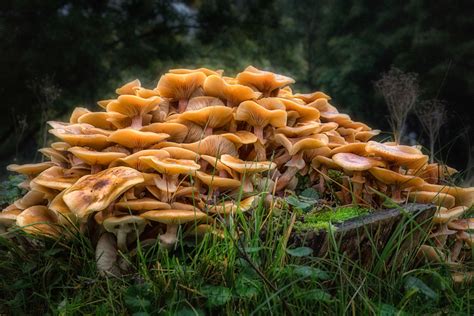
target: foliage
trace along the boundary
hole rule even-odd
[[[341,206],[334,209],[326,208],[313,210],[313,211],[305,215],[304,216],[301,221],[297,221],[295,225],[295,230],[299,231],[304,230],[329,230],[330,228],[334,228],[333,224],[337,224],[353,218],[365,215],[369,213],[368,209],[358,206]]]
[[[0,206],[6,206],[12,203],[19,198],[26,192],[17,186],[26,179],[21,175],[15,175],[13,176],[9,176],[8,180],[3,180],[5,181],[0,182]]]

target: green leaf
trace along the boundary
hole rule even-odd
[[[405,281],[405,289],[406,291],[410,291],[414,290],[418,292],[421,292],[425,297],[433,300],[437,300],[438,298],[438,294],[434,291],[427,285],[421,280],[415,277],[411,276],[409,276]]]
[[[221,286],[205,285],[207,286],[205,286],[201,288],[201,292],[206,296],[207,300],[207,305],[210,307],[216,307],[221,306],[225,304],[231,300],[232,296],[231,290],[228,288]]]
[[[330,294],[323,290],[319,289],[311,289],[311,290],[303,292],[300,296],[299,294],[298,297],[308,301],[313,301],[329,303],[332,301],[332,297]]]
[[[286,252],[290,255],[296,257],[301,257],[310,256],[313,252],[313,250],[311,248],[307,247],[297,247],[299,248],[287,249],[286,248]]]
[[[293,273],[300,276],[305,277],[309,277],[321,280],[326,280],[330,279],[330,275],[326,272],[320,269],[308,266],[297,266],[293,269]]]
[[[257,297],[257,296],[261,290],[262,286],[262,283],[258,280],[249,278],[244,275],[240,275],[237,279],[236,282],[235,291],[238,297],[250,299],[251,298]]]
[[[311,199],[317,201],[319,198],[319,193],[313,188],[307,188],[301,192],[300,196],[306,198]]]
[[[195,308],[197,309],[192,309],[188,307],[185,307],[178,310],[173,314],[171,315],[178,316],[204,316],[205,314],[201,309]]]
[[[263,247],[246,247],[245,250],[246,253],[255,253],[263,249]]]
[[[391,305],[383,303],[378,306],[377,315],[380,316],[398,316],[404,315],[406,314],[400,311],[395,307]]]
[[[133,313],[140,312],[147,312],[147,308],[151,307],[151,303],[150,301],[151,297],[150,284],[142,284],[140,285],[136,285],[130,286],[127,290],[125,294],[124,300],[125,304],[129,310]]]

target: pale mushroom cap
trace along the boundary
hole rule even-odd
[[[195,143],[178,144],[178,146],[186,149],[194,151],[200,155],[204,155],[219,156],[225,154],[236,156],[238,155],[237,149],[233,142],[222,136],[218,135],[210,135],[201,140],[194,142]],[[165,147],[170,147],[168,146],[162,146]]]
[[[352,143],[333,148],[331,151],[331,155],[333,155],[339,153],[351,153],[359,155],[366,155],[367,153],[365,149],[366,145],[366,143]]]
[[[320,115],[320,111],[315,108],[310,106],[304,105],[294,102],[293,101],[281,98],[277,98],[282,101],[287,111],[294,111],[298,112],[300,117],[299,120],[303,122],[312,121],[319,121]]]
[[[214,213],[224,215],[230,214],[234,214],[238,211],[245,212],[249,210],[254,207],[257,201],[256,196],[251,196],[239,202],[237,201],[228,201],[214,205],[203,204],[202,207],[206,209],[209,213]]]
[[[143,156],[154,156],[158,158],[167,158],[171,156],[167,151],[158,149],[146,149],[137,152],[128,156],[124,158],[120,158],[111,163],[109,167],[114,167],[122,165],[128,166],[133,168],[137,170],[144,171],[151,169],[148,164],[143,163],[139,158]]]
[[[270,92],[276,89],[286,86],[295,82],[295,80],[289,77],[267,71],[260,70],[252,66],[249,66],[242,72],[238,74],[236,78],[240,84],[253,86],[260,91]]]
[[[107,112],[116,112],[124,115],[128,117],[132,117],[136,116],[143,115],[156,109],[158,105],[162,100],[161,98],[155,96],[148,98],[142,98],[138,96],[132,95],[122,95],[118,97],[117,101],[110,102],[107,106]]]
[[[173,175],[180,174],[193,174],[196,170],[200,169],[200,165],[195,162],[191,160],[182,159],[164,158],[158,158],[151,156],[143,156],[138,158],[160,173]]]
[[[144,179],[140,172],[128,167],[117,167],[110,168],[96,174],[83,177],[64,192],[63,199],[66,204],[70,209],[78,218],[83,219],[90,213],[102,210],[106,208],[123,193],[135,185],[143,182]]]
[[[474,203],[474,187],[465,188],[459,187],[450,186],[442,185],[437,185],[433,184],[423,183],[418,189],[420,190],[434,192],[440,192],[449,194],[455,197],[456,201],[456,206],[460,206],[471,207]]]
[[[80,107],[76,107],[71,114],[69,121],[71,124],[79,123],[78,119],[82,116],[91,112],[86,108]]]
[[[223,106],[210,106],[197,110],[187,111],[179,115],[180,119],[191,121],[199,125],[204,127],[215,128],[221,127],[229,123],[233,118],[233,109],[229,107]]]
[[[276,128],[276,133],[281,133],[288,137],[298,137],[307,136],[315,133],[319,130],[320,126],[320,123],[312,121],[311,122],[299,123],[298,123],[293,127],[289,126],[281,127],[277,129]]]
[[[400,186],[403,188],[414,186],[415,187],[422,185],[425,182],[421,178],[413,176],[405,175],[400,174],[391,170],[378,167],[374,167],[368,170],[375,178],[383,183],[391,185],[395,184]]]
[[[128,226],[128,227],[133,228],[137,227],[139,231],[144,228],[146,224],[146,220],[140,216],[130,215],[120,217],[112,216],[107,218],[103,220],[103,227],[108,231],[114,233],[121,229]]]
[[[221,160],[216,157],[214,157],[207,155],[201,155],[200,158],[206,161],[214,168],[220,171],[221,170],[225,171],[229,174],[232,175],[234,174],[231,168],[221,162]]]
[[[161,133],[168,134],[169,136],[168,140],[171,141],[182,142],[186,137],[188,133],[188,126],[179,123],[169,122],[164,122],[162,123],[153,123],[149,125],[143,127],[139,130],[146,132]]]
[[[68,188],[73,184],[80,178],[89,172],[82,170],[70,170],[57,166],[53,166],[39,174],[39,175],[31,181],[44,187],[45,187],[57,190],[62,190]]]
[[[433,218],[433,222],[441,224],[442,223],[446,223],[453,219],[459,218],[460,217],[467,211],[467,207],[463,206],[459,206],[450,209],[444,208],[441,209],[436,212]]]
[[[141,83],[139,79],[134,79],[136,80],[131,81],[116,89],[115,92],[120,95],[131,95],[135,94],[135,89],[141,86]]]
[[[386,165],[383,162],[373,159],[356,155],[351,153],[338,153],[331,157],[335,162],[345,170],[358,171],[362,171],[367,170],[373,167],[377,167]]]
[[[9,227],[15,224],[17,216],[22,212],[22,210],[16,209],[12,210],[4,210],[1,212],[0,213],[0,226]]]
[[[170,69],[169,71],[170,73],[179,74],[186,74],[198,72],[202,72],[203,73],[207,76],[214,75],[218,76],[222,76],[222,75],[224,71],[222,70],[212,70],[207,68],[189,69],[183,69],[179,68],[181,69]]]
[[[320,155],[322,156],[317,156],[312,160],[311,165],[313,168],[317,169],[321,166],[319,165],[323,165],[330,169],[340,169],[342,168],[338,165],[340,164],[335,163],[333,159]]]
[[[420,167],[426,163],[428,159],[427,156],[422,154],[421,151],[413,147],[400,145],[392,146],[380,143],[373,141],[369,141],[366,146],[366,150],[368,153],[372,153],[387,160],[415,169]]]
[[[63,191],[57,195],[50,203],[47,207],[57,215],[58,221],[61,224],[68,224],[70,220],[74,221],[76,219],[75,214],[71,212],[71,211],[64,201],[63,196],[65,191]]]
[[[277,166],[275,163],[267,161],[258,161],[260,162],[252,161],[244,161],[240,159],[234,157],[230,155],[221,155],[221,162],[225,165],[234,170],[240,173],[254,173],[267,171],[275,169]]]
[[[71,147],[68,143],[64,142],[54,142],[51,144],[51,148],[52,148],[59,151],[65,151],[69,148]]]
[[[38,174],[47,169],[55,165],[54,163],[50,162],[41,162],[43,163],[27,164],[19,165],[15,164],[11,164],[7,166],[7,170],[10,171],[30,176]]]
[[[306,103],[311,103],[319,99],[329,100],[331,99],[330,96],[329,96],[324,93],[319,91],[315,91],[315,92],[305,94],[301,94],[299,93],[292,95],[296,98],[298,98],[302,100]]]
[[[166,224],[184,224],[190,222],[200,221],[207,218],[206,214],[196,209],[195,211],[176,209],[172,209],[168,210],[151,211],[140,214],[140,216],[151,221],[154,221]]]
[[[78,123],[83,123],[90,124],[98,128],[109,130],[113,130],[116,129],[116,125],[114,125],[110,120],[122,120],[128,117],[127,116],[117,112],[90,112],[83,115],[78,118]]]
[[[162,76],[159,81],[156,88],[159,92],[162,97],[170,98],[176,100],[185,99],[189,99],[192,94],[197,88],[201,87],[206,79],[206,75],[202,72],[192,72],[194,73],[183,74],[169,73]]]
[[[194,111],[199,110],[206,107],[215,106],[225,106],[224,102],[220,99],[215,97],[205,96],[197,96],[199,97],[194,97],[190,99],[187,106],[186,111]]]
[[[169,137],[169,135],[164,133],[160,133],[146,132],[140,131],[130,128],[120,129],[112,133],[107,139],[109,142],[113,142],[124,146],[130,148],[145,148],[157,143]]]
[[[228,100],[236,105],[246,100],[251,100],[256,99],[262,94],[255,91],[249,87],[243,85],[237,84],[227,83],[224,79],[220,77],[215,75],[211,75],[206,78],[203,85],[204,91],[206,95],[217,97],[221,99]]]
[[[235,113],[234,118],[239,121],[244,121],[253,126],[265,127],[267,125],[271,125],[275,127],[282,127],[286,126],[287,119],[287,115],[286,111],[282,110],[269,110],[265,108],[257,103],[253,101],[243,101],[238,107]]]
[[[226,138],[238,146],[245,144],[251,144],[255,143],[258,139],[253,133],[246,131],[235,131],[237,132],[229,133],[224,133],[219,135]]]
[[[463,230],[461,231],[468,230],[474,230],[474,218],[467,218],[463,219],[459,219],[451,221],[448,223],[448,227],[449,229],[458,230]]]
[[[58,162],[65,163],[69,162],[68,158],[66,157],[64,153],[58,150],[51,148],[42,148],[38,150],[41,153],[46,157],[47,157],[51,160],[54,160]]]
[[[274,140],[285,147],[290,155],[295,155],[301,151],[305,150],[309,150],[328,146],[329,140],[327,136],[323,134],[318,134],[305,137],[297,138],[288,138],[283,134],[274,134]]]
[[[34,234],[53,236],[57,236],[59,233],[58,229],[52,225],[57,224],[57,219],[56,215],[45,206],[33,206],[28,208],[19,214],[16,219],[18,225],[25,231],[29,233]]]
[[[179,159],[193,160],[197,160],[199,158],[199,154],[193,151],[178,147],[163,147],[161,150],[168,152],[170,156],[170,158]]]
[[[408,200],[412,202],[431,204],[433,204],[450,209],[455,205],[455,198],[451,195],[444,193],[431,192],[423,191],[418,191],[414,192],[409,192],[408,196]]]
[[[197,171],[196,170],[196,174],[197,178],[207,185],[207,186],[215,188],[221,188],[226,189],[237,188],[241,186],[241,182],[240,181],[235,179],[229,178],[220,177],[215,175],[210,175],[203,172]]]
[[[45,194],[42,192],[38,191],[31,189],[33,190],[28,191],[24,196],[14,202],[15,207],[22,210],[32,206],[37,205],[43,204],[45,199]]]
[[[64,129],[52,129],[48,131],[58,138],[72,146],[82,146],[89,147],[97,149],[101,149],[111,145],[111,144],[108,140],[107,136],[102,134],[74,134]]]
[[[170,204],[154,199],[150,198],[143,198],[134,200],[127,201],[123,201],[115,203],[115,207],[119,210],[123,210],[127,211],[128,210],[135,211],[154,210],[171,209]]]
[[[111,102],[116,101],[116,99],[107,99],[103,100],[97,101],[97,103],[101,108],[106,109],[108,104]]]
[[[102,152],[91,150],[81,147],[72,147],[67,150],[86,163],[90,165],[100,165],[107,166],[113,161],[120,158],[124,158],[127,156],[125,153],[117,152]]]

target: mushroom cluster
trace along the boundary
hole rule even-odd
[[[174,248],[178,235],[199,235],[210,232],[220,235],[214,224],[237,213],[251,210],[261,198],[266,202],[295,189],[299,182],[317,189],[323,197],[337,199],[340,204],[362,204],[378,210],[388,196],[396,202],[413,201],[436,204],[441,207],[435,218],[438,228],[434,233],[437,238],[455,235],[457,239],[453,253],[459,252],[466,245],[472,245],[472,235],[465,230],[472,228],[472,219],[455,220],[473,203],[473,188],[466,189],[442,185],[443,177],[454,171],[449,168],[427,163],[428,157],[415,147],[371,141],[379,132],[339,111],[330,102],[330,97],[319,91],[307,94],[294,93],[289,86],[294,79],[250,66],[235,77],[223,77],[223,72],[206,69],[173,69],[161,77],[155,89],[145,89],[137,79],[116,89],[117,98],[97,102],[103,110],[94,112],[80,106],[73,111],[68,122],[49,121],[50,133],[60,140],[39,151],[48,159],[42,163],[8,166],[8,170],[24,174],[28,178],[20,186],[29,192],[0,213],[0,224],[4,230],[15,225],[32,234],[58,236],[67,227],[77,227],[82,233],[90,226],[99,227],[100,237],[97,242],[97,257],[99,269],[105,273],[118,273],[117,249],[123,252],[130,251],[138,238],[142,242],[158,240],[162,247]],[[339,171],[340,179],[336,180],[330,176],[332,170]]]

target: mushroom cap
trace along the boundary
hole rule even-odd
[[[35,178],[31,181],[33,182],[47,188],[58,190],[62,190],[68,188],[76,182],[80,178],[88,173],[87,171],[83,170],[77,170],[65,169],[61,167],[57,166],[53,166],[46,170],[41,173]]]
[[[471,249],[474,245],[474,233],[470,233],[463,231],[457,233],[457,239],[464,241]]]
[[[171,69],[170,68],[169,73],[180,74],[186,74],[199,72],[203,73],[207,76],[213,75],[222,76],[222,75],[224,71],[222,70],[211,70],[207,68],[199,68],[195,69]]]
[[[51,144],[51,148],[52,148],[59,151],[65,151],[69,148],[71,147],[68,143],[64,142],[54,142]]]
[[[139,159],[160,173],[165,174],[173,175],[182,174],[193,174],[196,170],[200,169],[200,165],[191,160],[182,159],[164,158],[159,158],[152,156],[143,156],[139,158]]]
[[[200,140],[193,143],[173,144],[177,147],[181,147],[195,152],[201,155],[219,156],[223,154],[227,154],[237,156],[238,152],[236,147],[233,142],[224,137],[220,135],[210,135]],[[171,147],[169,146],[162,146],[165,147]]]
[[[238,158],[236,158],[230,155],[221,155],[221,162],[225,165],[239,173],[255,173],[267,171],[275,169],[278,166],[274,163],[269,161],[258,161],[260,162],[252,161],[244,161]]]
[[[221,99],[230,101],[233,104],[237,105],[246,100],[252,100],[256,99],[260,97],[261,93],[255,91],[250,87],[238,84],[234,84],[226,82],[223,78],[215,75],[212,75],[207,77],[203,84],[203,88],[206,95],[211,96],[217,97]]]
[[[355,135],[355,139],[362,142],[367,142],[372,138],[375,136],[379,135],[381,131],[379,130],[371,130],[369,131],[358,131]]]
[[[182,142],[186,137],[188,133],[188,126],[178,123],[170,122],[164,122],[162,123],[153,123],[149,125],[143,127],[139,130],[146,132],[160,133],[164,133],[170,135],[168,139],[170,141]]]
[[[43,204],[45,201],[45,194],[42,192],[33,189],[29,191],[24,195],[24,196],[17,200],[13,203],[16,208],[23,210],[31,206]]]
[[[323,134],[317,134],[305,137],[297,138],[288,138],[283,134],[275,134],[274,139],[277,143],[281,144],[287,150],[290,155],[295,155],[301,151],[305,150],[309,150],[327,146],[329,141],[327,136]]]
[[[116,234],[121,230],[128,232],[132,231],[136,229],[140,234],[144,229],[146,224],[146,220],[140,216],[130,215],[118,217],[114,216],[108,217],[104,219],[102,224],[106,231]]]
[[[193,151],[178,147],[163,147],[161,150],[165,151],[169,153],[170,158],[179,159],[195,160],[199,159],[199,154]]]
[[[113,142],[124,146],[130,148],[145,148],[157,143],[169,137],[169,134],[161,133],[146,132],[140,131],[130,128],[126,128],[124,129],[120,129],[112,133],[107,139],[109,142]]]
[[[331,149],[328,147],[326,146],[322,146],[324,147],[314,148],[316,149],[305,150],[303,157],[304,157],[305,161],[312,161],[315,157],[319,156],[330,157],[331,155]]]
[[[415,187],[422,185],[425,181],[420,178],[415,176],[403,175],[393,171],[386,169],[378,167],[374,167],[368,170],[376,179],[383,183],[390,185],[397,185],[403,188],[410,187],[414,186]]]
[[[120,95],[134,95],[135,93],[136,88],[140,87],[141,85],[141,83],[139,79],[134,79],[136,80],[131,81],[116,89],[115,92]]]
[[[78,119],[83,115],[91,112],[86,108],[82,107],[75,107],[72,113],[71,114],[69,121],[72,124],[79,123]]]
[[[207,155],[202,155],[199,157],[209,163],[212,167],[220,171],[222,170],[233,176],[234,174],[233,170],[226,165],[221,162],[221,160],[216,157],[211,156]]]
[[[225,106],[224,102],[218,98],[214,97],[206,96],[198,96],[190,99],[187,106],[186,111],[194,111],[199,110],[206,107],[215,106]]]
[[[255,143],[258,139],[253,133],[246,131],[237,131],[235,132],[218,134],[221,136],[226,138],[236,145],[238,148],[242,145]]]
[[[98,165],[107,166],[113,161],[117,159],[127,157],[126,153],[116,152],[107,152],[90,150],[82,147],[75,146],[68,149],[72,154],[86,163],[90,165]]]
[[[65,191],[62,191],[52,200],[48,206],[48,208],[56,214],[58,221],[58,223],[67,225],[71,222],[69,221],[73,221],[77,220],[75,214],[71,212],[71,211],[64,201],[63,196]]]
[[[15,164],[11,164],[7,166],[7,170],[29,176],[34,176],[55,165],[54,163],[50,162],[44,162],[40,163],[28,164],[19,165]]]
[[[319,169],[320,166],[323,165],[330,169],[334,169],[337,170],[341,169],[340,165],[334,162],[334,160],[330,158],[325,156],[319,155],[320,156],[316,156],[311,162],[311,166],[315,169]]]
[[[10,227],[16,223],[16,219],[18,215],[23,211],[19,209],[13,209],[11,210],[4,210],[1,212],[0,213],[0,227]]]
[[[338,124],[340,126],[344,126],[352,121],[349,115],[337,112],[328,112],[320,111],[320,117],[322,122],[334,122]]]
[[[185,74],[168,73],[162,76],[159,81],[156,88],[159,92],[162,97],[170,98],[176,100],[185,99],[189,99],[194,91],[198,88],[201,87],[206,79],[206,75],[202,72],[194,72]]]
[[[88,214],[105,209],[124,192],[135,185],[143,182],[144,178],[140,172],[128,167],[117,167],[107,169],[96,174],[85,176],[80,179],[72,186],[64,191],[63,200],[73,213],[80,219],[84,219]]]
[[[107,136],[103,134],[82,134],[82,131],[76,132],[66,129],[60,128],[55,128],[48,131],[58,138],[72,146],[82,146],[89,147],[97,149],[102,149],[106,147],[111,145],[108,140]]]
[[[299,120],[302,122],[313,121],[319,121],[320,115],[320,111],[315,108],[307,105],[303,105],[292,101],[287,99],[280,98],[276,98],[281,100],[281,101],[284,105],[287,111],[294,111],[298,112],[299,116]]]
[[[53,237],[59,235],[58,229],[53,225],[57,223],[57,218],[54,212],[50,211],[46,206],[33,206],[26,209],[17,216],[16,221],[17,225],[19,226],[26,232],[37,235],[45,235]]]
[[[413,147],[408,146],[398,145],[393,146],[380,143],[373,141],[369,141],[366,146],[366,151],[376,155],[394,163],[414,169],[420,168],[427,162],[428,158],[427,156],[422,154],[421,151]]]
[[[366,155],[367,153],[365,149],[366,145],[366,143],[352,143],[344,145],[332,149],[331,151],[331,155],[333,155],[339,153],[351,153],[359,155]]]
[[[448,227],[449,229],[458,230],[463,230],[461,231],[468,230],[474,230],[474,218],[465,218],[463,219],[459,219],[448,222]]]
[[[154,221],[166,224],[176,225],[183,224],[190,222],[194,222],[201,221],[207,218],[207,215],[197,209],[193,210],[171,209],[169,210],[156,210],[150,211],[140,214],[140,216],[151,221]]]
[[[179,119],[187,120],[195,123],[199,125],[204,127],[215,128],[221,127],[229,123],[233,118],[233,109],[229,107],[223,106],[209,106],[198,110],[189,110],[179,115]]]
[[[123,210],[128,211],[126,210],[137,211],[145,211],[154,210],[171,209],[170,204],[154,199],[150,198],[142,198],[138,199],[126,201],[122,201],[115,203],[116,210]]]
[[[78,123],[84,123],[92,125],[98,128],[109,130],[113,130],[118,127],[112,122],[115,120],[122,120],[128,117],[123,114],[116,112],[90,112],[85,114],[84,114],[78,118]]]
[[[207,174],[203,172],[199,171],[196,171],[196,175],[198,179],[208,186],[213,188],[217,188],[228,189],[237,188],[241,186],[241,182],[238,180],[230,178],[219,177],[219,176]]]
[[[46,157],[57,162],[64,163],[68,163],[69,161],[64,152],[51,148],[42,148],[38,150],[41,153]]]
[[[450,209],[455,205],[455,199],[453,196],[446,193],[431,192],[423,191],[418,191],[414,192],[409,192],[408,197],[408,201],[426,204],[433,204]]]
[[[200,206],[204,209],[205,208],[207,212],[212,213],[224,215],[230,214],[234,214],[238,211],[245,212],[249,210],[254,207],[257,201],[256,196],[252,196],[240,201],[228,201],[214,205],[205,204],[202,202],[200,202]]]
[[[140,116],[152,111],[157,108],[162,99],[156,96],[148,98],[142,98],[138,96],[132,95],[120,95],[116,101],[110,102],[107,106],[107,112],[116,112],[124,115],[128,117]]]
[[[159,92],[155,89],[148,89],[141,87],[136,87],[135,89],[135,93],[138,97],[145,98],[149,98],[159,96]]]
[[[424,183],[417,189],[425,191],[436,192],[446,193],[451,195],[455,197],[456,201],[456,206],[464,206],[468,208],[474,204],[474,187],[465,188],[459,187],[450,186],[442,185],[438,185],[432,184]]]
[[[267,71],[260,70],[252,66],[248,66],[244,71],[238,74],[236,78],[239,84],[246,85],[253,87],[263,92],[270,92],[276,89],[278,89],[293,83],[296,81],[289,77]]]
[[[267,125],[271,125],[275,127],[282,127],[286,126],[287,119],[287,115],[286,111],[282,110],[269,110],[264,107],[253,101],[244,101],[238,106],[236,111],[234,115],[234,119],[238,121],[244,121],[253,126],[265,127]]]
[[[98,104],[101,108],[106,109],[107,106],[110,102],[115,101],[117,100],[115,99],[107,99],[103,100],[97,101],[97,106]]]
[[[450,209],[444,208],[439,209],[434,215],[433,219],[433,223],[437,223],[439,224],[446,223],[453,219],[459,218],[460,217],[467,211],[467,207],[463,206],[458,206]]]
[[[362,171],[367,170],[373,167],[382,167],[386,164],[381,161],[365,157],[359,156],[355,154],[349,153],[338,153],[332,156],[333,161],[346,170],[355,171]]]
[[[109,167],[115,167],[123,165],[128,166],[137,170],[141,171],[145,171],[153,169],[149,165],[142,162],[139,158],[143,156],[154,156],[160,158],[167,158],[171,156],[167,151],[158,149],[144,149],[146,150],[141,150],[133,154],[129,155],[124,158],[120,158],[111,163]]]
[[[298,93],[293,95],[294,97],[302,100],[306,103],[308,104],[313,102],[319,99],[329,100],[332,98],[331,97],[322,92],[318,91],[315,91],[315,92],[303,94]]]
[[[281,133],[288,137],[301,137],[310,135],[315,133],[319,130],[320,126],[320,123],[312,121],[308,121],[310,122],[298,123],[294,126],[288,126],[277,128],[275,132],[277,133]]]

